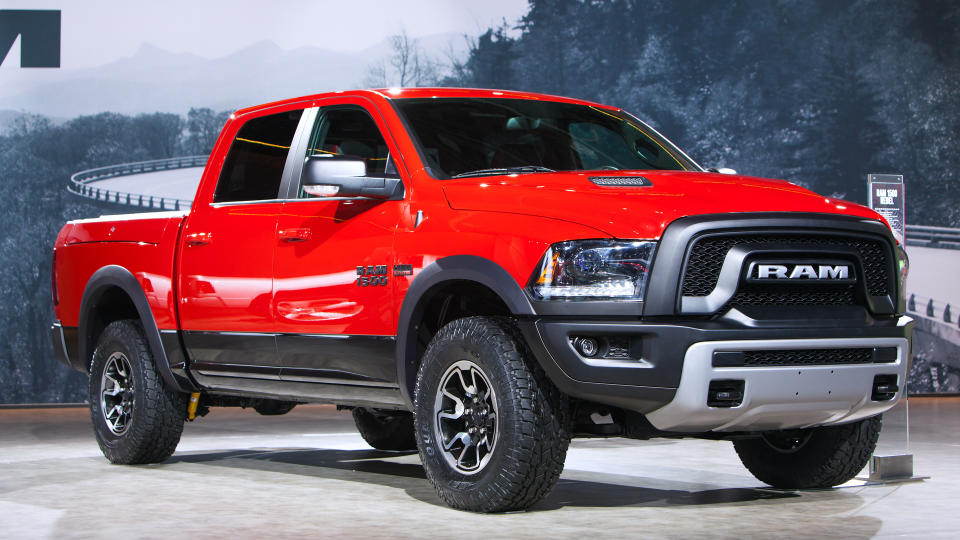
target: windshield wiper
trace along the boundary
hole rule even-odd
[[[450,178],[458,178],[501,175],[527,173],[550,172],[556,172],[555,170],[545,167],[533,165],[528,165],[524,166],[520,166],[500,168],[492,168],[475,170],[462,173],[453,176]]]

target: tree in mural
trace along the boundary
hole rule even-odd
[[[398,34],[389,37],[391,53],[388,58],[376,61],[368,69],[368,73],[364,82],[365,86],[378,88],[426,86],[438,83],[440,64],[424,52],[417,39],[409,37],[405,30]]]
[[[227,111],[216,112],[209,108],[190,108],[185,123],[186,133],[183,137],[181,143],[184,155],[208,155],[212,150],[220,131],[231,113]]]
[[[960,222],[957,184],[960,158],[960,4],[948,1],[893,0],[881,2],[839,2],[832,0],[803,0],[710,2],[706,0],[604,0],[560,2],[531,0],[529,12],[515,26],[520,35],[510,38],[510,27],[493,28],[478,38],[464,64],[464,71],[446,82],[471,86],[541,91],[618,104],[648,120],[707,166],[730,166],[746,174],[786,178],[823,193],[866,202],[865,176],[869,172],[904,173],[910,186],[909,223],[955,226]]]
[[[80,402],[86,398],[84,376],[58,364],[54,356],[48,332],[53,316],[50,282],[52,246],[63,223],[70,219],[91,217],[110,212],[119,213],[125,209],[80,198],[66,191],[67,179],[78,170],[120,163],[182,155],[211,149],[228,113],[215,113],[208,109],[194,109],[186,120],[177,115],[160,113],[132,117],[111,113],[79,117],[58,126],[38,115],[23,115],[17,118],[6,136],[0,137],[0,169],[3,173],[4,197],[0,197],[0,281],[0,335],[0,403]]]

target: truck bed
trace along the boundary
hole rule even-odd
[[[186,214],[182,211],[100,216],[99,218],[70,221],[62,229],[55,244],[54,277],[56,284],[55,312],[63,327],[75,327],[80,324],[78,320],[83,293],[94,272],[108,265],[121,267],[133,274],[145,293],[158,329],[177,329],[172,279],[178,234]]]

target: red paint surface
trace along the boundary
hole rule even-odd
[[[597,105],[577,100],[525,93],[461,89],[409,89],[320,94],[240,110],[229,119],[217,142],[200,183],[191,213],[185,218],[169,213],[104,218],[67,223],[56,241],[59,300],[55,316],[66,326],[76,326],[83,290],[92,273],[106,265],[119,265],[134,273],[144,290],[160,329],[177,329],[176,306],[179,302],[181,328],[191,330],[330,334],[395,335],[398,312],[405,292],[420,269],[445,256],[470,254],[488,258],[503,267],[523,286],[550,243],[572,239],[610,237],[656,240],[671,221],[684,216],[712,213],[775,211],[842,214],[882,220],[875,212],[859,205],[824,197],[784,181],[696,172],[660,171],[591,171],[437,180],[427,175],[413,144],[389,102],[389,97],[499,97],[552,100]],[[210,204],[224,159],[238,128],[249,118],[289,110],[348,102],[366,108],[383,132],[404,182],[405,198],[399,201],[334,201],[312,200],[219,206]],[[638,174],[652,180],[653,187],[600,187],[589,182],[588,176],[622,176]],[[388,265],[390,272],[387,286],[358,287],[356,266]],[[394,264],[412,264],[414,275],[399,277],[391,275]],[[177,275],[180,299],[173,299],[173,276]],[[414,228],[417,211],[423,211],[423,224]]]

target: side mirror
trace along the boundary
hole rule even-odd
[[[301,184],[305,193],[319,197],[361,197],[379,199],[392,199],[398,192],[401,185],[399,178],[366,177],[366,165],[363,159],[359,158],[331,155],[308,156],[304,166]]]
[[[729,168],[721,167],[719,168],[708,168],[707,171],[710,172],[722,174],[733,175],[737,174],[736,170]]]

